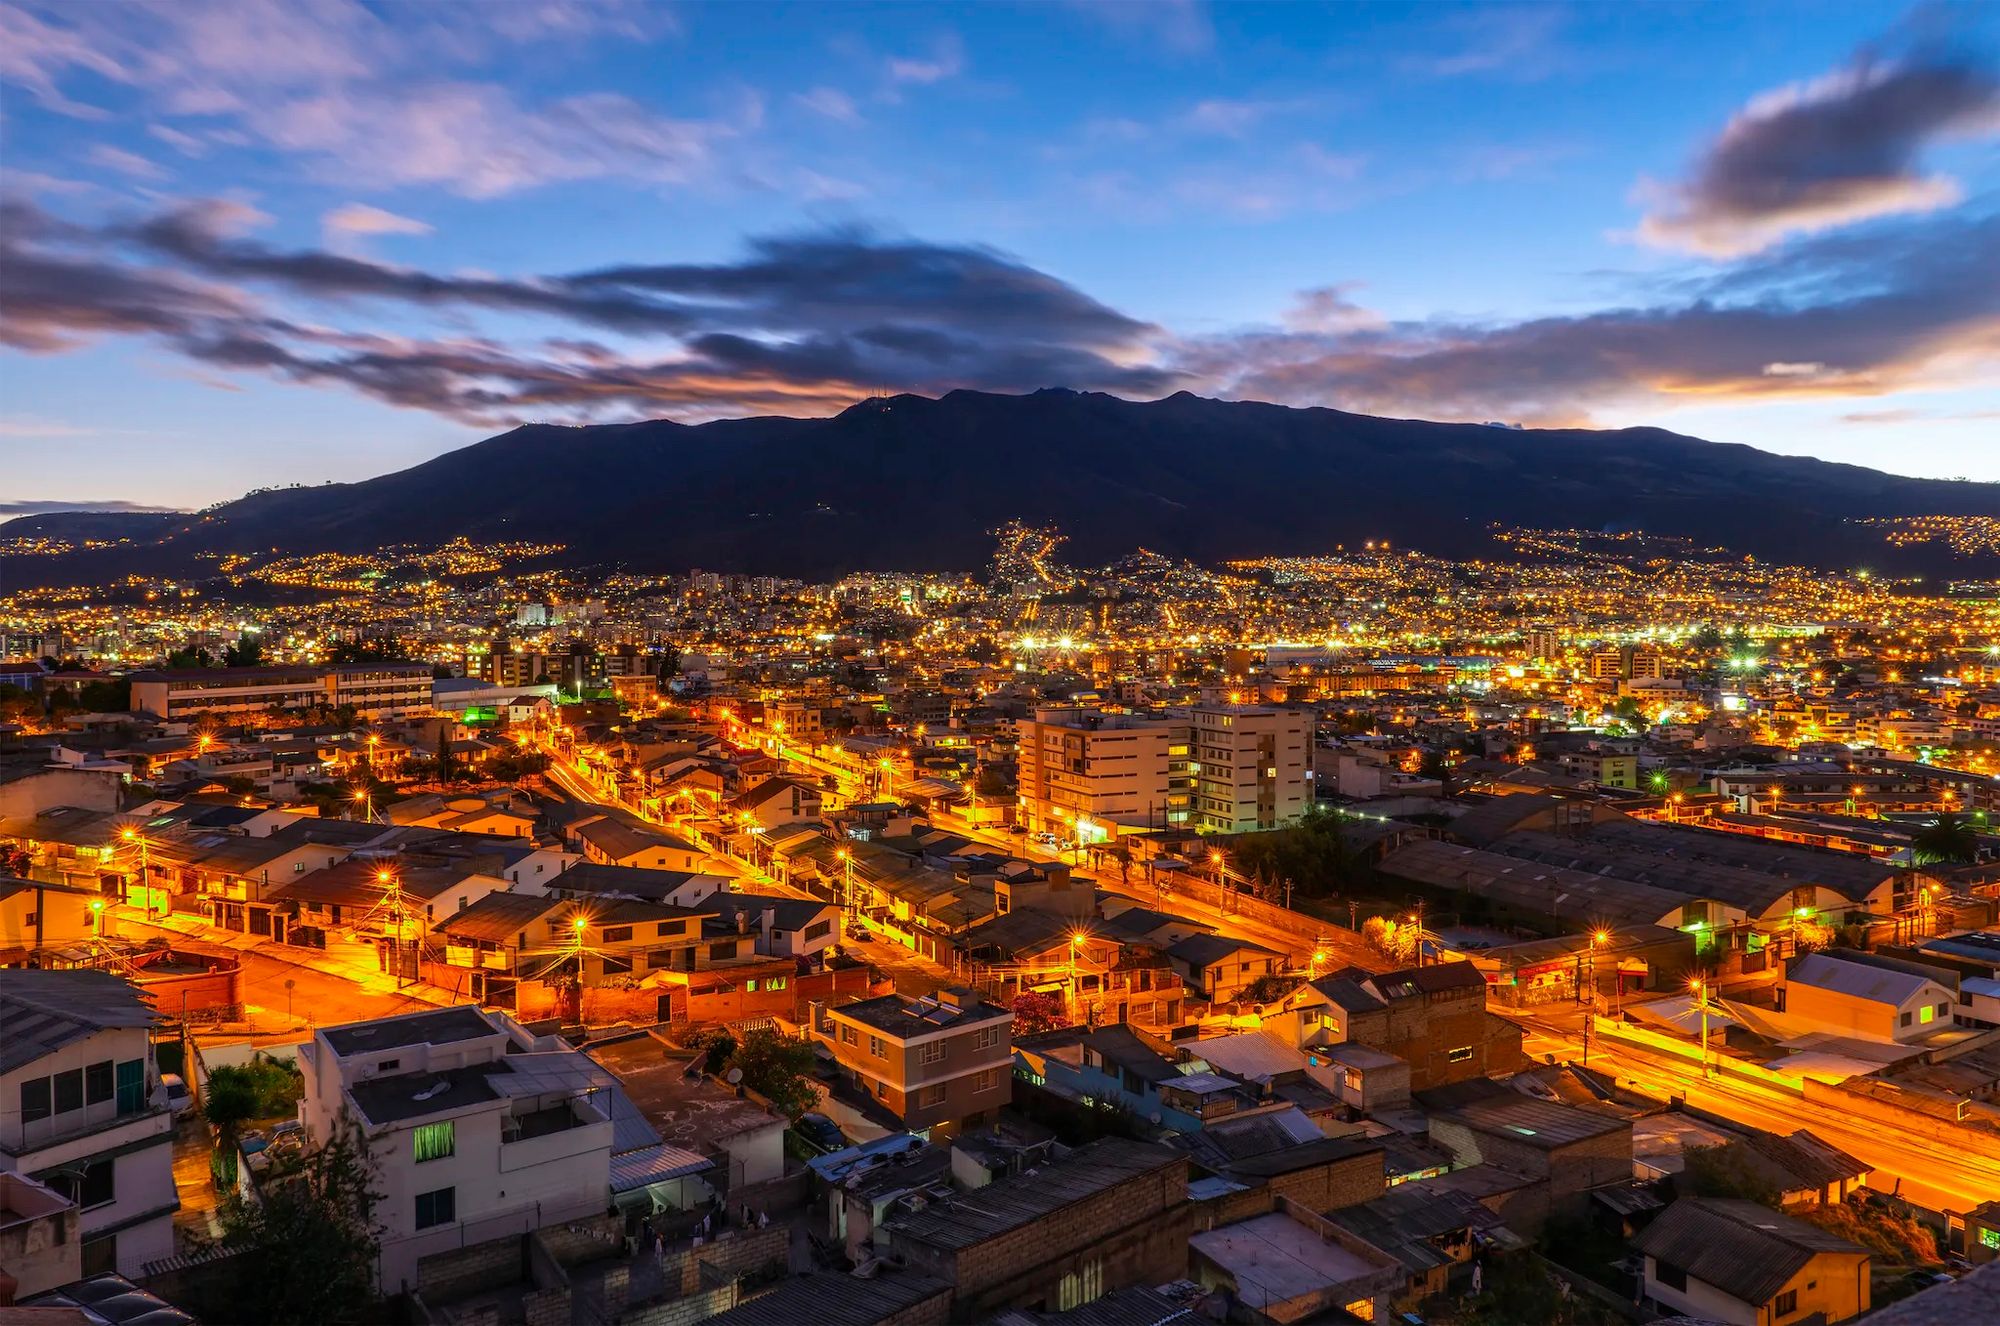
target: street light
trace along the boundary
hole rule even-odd
[[[1701,1030],[1700,1037],[1702,1070],[1704,1078],[1711,1077],[1708,1049],[1708,1020],[1709,1008],[1705,981],[1699,977],[1692,977],[1689,983],[1690,989],[1698,1002],[1701,1016]]]

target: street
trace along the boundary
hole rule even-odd
[[[1691,1105],[1733,1121],[1785,1135],[1802,1126],[1878,1171],[1870,1186],[1895,1192],[1913,1202],[1935,1210],[1963,1210],[2000,1195],[2000,1158],[1973,1149],[1977,1137],[1967,1130],[1965,1147],[1947,1153],[1925,1139],[1902,1135],[1780,1088],[1734,1076],[1704,1077],[1698,1063],[1593,1036],[1588,1068],[1615,1078],[1618,1085],[1663,1101],[1679,1095]],[[1582,1062],[1582,1038],[1545,1017],[1515,1017],[1525,1028],[1524,1045],[1536,1059],[1546,1050],[1560,1060]]]

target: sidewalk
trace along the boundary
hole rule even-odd
[[[181,912],[147,917],[142,909],[121,905],[112,909],[117,927],[114,935],[134,930],[152,930],[342,979],[369,993],[410,998],[442,1006],[455,1002],[451,993],[420,981],[399,985],[395,977],[379,968],[374,947],[356,940],[330,937],[327,950],[295,946],[213,926],[199,918]]]

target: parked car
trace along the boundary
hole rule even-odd
[[[161,1083],[164,1088],[171,1113],[176,1117],[193,1108],[194,1099],[182,1077],[176,1074],[162,1074]]]
[[[848,1145],[848,1141],[837,1125],[822,1113],[808,1113],[800,1116],[792,1126],[811,1143],[828,1152],[844,1149]]]

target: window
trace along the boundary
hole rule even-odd
[[[765,988],[768,992],[786,989],[789,985],[789,977],[778,976],[765,979]]]
[[[998,1069],[989,1068],[976,1073],[973,1078],[973,1091],[978,1092],[991,1091],[998,1083]]]
[[[946,1102],[947,1090],[944,1084],[924,1087],[919,1095],[918,1102],[919,1107],[926,1108],[933,1108],[941,1106]]]
[[[1659,1284],[1670,1289],[1685,1291],[1687,1284],[1687,1277],[1684,1269],[1670,1262],[1655,1259],[1653,1279]]]
[[[684,933],[686,923],[682,921],[664,921],[656,924],[656,937],[668,937],[679,936]]]
[[[646,962],[649,969],[657,970],[670,968],[674,959],[674,949],[650,951],[646,956]]]
[[[89,1209],[109,1204],[116,1201],[115,1162],[108,1158],[87,1163],[70,1171],[55,1185],[81,1209]]]
[[[630,941],[633,935],[633,926],[620,926],[606,927],[602,933],[603,942],[614,943]]]
[[[936,1040],[923,1044],[920,1049],[920,1063],[926,1065],[933,1065],[943,1062],[946,1056],[947,1044],[944,1040]]]
[[[805,928],[802,934],[803,939],[809,942],[827,936],[831,931],[832,924],[830,920],[814,922]]]
[[[1906,1011],[1900,1014],[1899,1026],[1907,1028],[1912,1025],[1912,1014]]]
[[[886,1056],[886,1049],[884,1039],[878,1036],[870,1036],[868,1046],[868,1052],[871,1057],[881,1058]]]
[[[84,1102],[83,1072],[80,1068],[53,1074],[54,1111],[58,1114],[81,1109]]]
[[[435,1191],[417,1194],[415,1198],[415,1228],[422,1229],[455,1222],[455,1188],[444,1188]]]
[[[1001,1026],[995,1025],[981,1028],[977,1032],[975,1040],[975,1048],[981,1050],[994,1048],[999,1045],[1001,1036]]]
[[[744,988],[746,993],[757,993],[760,987],[760,981],[756,978],[750,978],[744,982]]]
[[[112,1100],[114,1096],[114,1063],[108,1060],[88,1065],[85,1069],[85,1095],[87,1104],[96,1104]]]
[[[117,1063],[115,1069],[115,1088],[117,1100],[117,1110],[120,1115],[137,1113],[145,1107],[145,1077],[143,1060],[131,1060]]]
[[[23,1123],[30,1123],[49,1118],[52,1112],[50,1079],[46,1077],[23,1080],[20,1087],[21,1101],[21,1114]]]
[[[455,1125],[453,1121],[443,1121],[418,1126],[413,1132],[414,1159],[418,1164],[449,1157],[455,1154]]]
[[[1931,1023],[1935,1017],[1935,1011],[1932,1006],[1926,1005],[1919,1010],[1919,1022],[1926,1024]],[[1907,1013],[1904,1018],[1907,1022]]]
[[[614,956],[606,955],[601,960],[603,973],[607,975],[626,974],[633,971],[633,959],[628,956]]]
[[[1794,1290],[1787,1290],[1776,1297],[1773,1304],[1773,1309],[1775,1317],[1783,1317],[1796,1312],[1798,1304],[1798,1292]]]
[[[1461,1063],[1470,1060],[1473,1055],[1473,1049],[1469,1046],[1452,1048],[1448,1053],[1448,1063]]]
[[[856,1030],[852,1025],[840,1024],[840,1039],[843,1044],[850,1045],[855,1045],[858,1039]]]
[[[733,959],[737,952],[737,945],[735,941],[713,943],[709,947],[708,957],[711,961]]]

